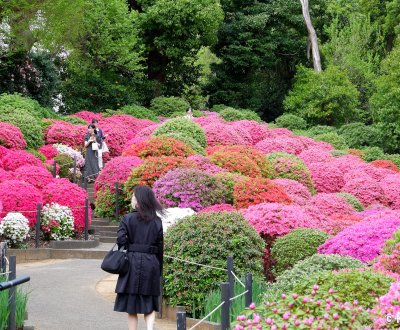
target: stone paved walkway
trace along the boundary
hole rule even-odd
[[[101,260],[93,260],[70,259],[66,260],[51,260],[17,265],[17,276],[26,275],[31,276],[31,281],[23,286],[29,291],[28,312],[28,319],[27,324],[35,326],[35,330],[74,330],[85,329],[108,330],[127,329],[126,313],[113,312],[113,285],[115,278],[111,277],[100,269]],[[176,328],[170,323],[163,320],[157,320],[155,330],[171,330]],[[140,317],[139,330],[146,330],[142,315]]]

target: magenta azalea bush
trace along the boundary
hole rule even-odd
[[[52,159],[59,154],[58,150],[52,145],[45,145],[41,147],[37,150],[40,152],[48,159],[46,160],[50,160]]]
[[[54,178],[47,168],[30,165],[26,165],[20,167],[14,171],[14,175],[16,179],[22,181],[27,182],[31,184],[40,190],[45,186],[50,183]]]
[[[228,211],[228,212],[232,211],[236,211],[236,210],[232,205],[228,204],[217,204],[210,206],[203,209],[199,211],[199,213],[210,212],[223,212]]]
[[[261,141],[256,144],[255,148],[267,154],[275,152],[285,152],[291,154],[297,155],[301,153],[304,149],[303,143],[299,140],[295,138],[291,137],[278,137],[274,138],[268,138]]]
[[[26,142],[22,133],[20,129],[17,127],[13,125],[8,123],[0,122],[0,145],[1,145],[9,149],[25,149],[27,146]]]
[[[29,221],[29,226],[32,227],[36,222],[36,214],[37,204],[41,204],[43,201],[42,194],[39,190],[29,183],[17,180],[8,180],[0,183],[0,199],[3,205],[3,209],[0,215],[0,218],[4,217],[8,212],[18,212],[25,216]]]
[[[225,202],[225,188],[221,181],[209,174],[195,169],[188,169],[178,168],[168,172],[157,180],[154,184],[153,189],[155,194],[160,202],[167,207],[172,207],[191,208],[196,211],[215,204],[220,204]]]
[[[255,121],[251,120],[239,120],[241,121],[236,121],[230,124],[234,127],[241,127],[241,129],[246,130],[250,135],[252,139],[252,145],[254,145],[259,142],[269,137],[270,135],[269,130],[266,124],[261,124]]]
[[[341,191],[349,193],[353,195],[366,207],[373,204],[381,204],[385,205],[387,202],[383,191],[381,187],[377,181],[368,176],[365,176],[352,179],[346,182],[341,190]]]
[[[74,116],[78,117],[86,121],[88,124],[92,122],[93,119],[99,120],[102,119],[102,114],[100,113],[95,113],[88,111],[80,111],[76,113],[74,113]]]
[[[65,144],[73,148],[78,148],[83,146],[84,138],[87,131],[87,126],[79,124],[78,125],[74,125],[70,123],[61,121],[56,121],[47,129],[46,140],[46,144],[54,144],[58,143]]]
[[[335,236],[327,240],[324,244],[319,247],[319,253],[326,254],[338,254],[355,258],[363,262],[367,262],[372,260],[380,254],[386,240],[390,239],[392,235],[400,226],[400,212],[396,211],[380,211],[366,218],[362,221],[345,229]]]
[[[307,187],[297,181],[290,179],[281,178],[277,179],[273,179],[272,181],[281,185],[289,196],[293,201],[296,204],[302,206],[306,205],[311,198],[311,194]]]
[[[391,208],[400,210],[400,175],[398,174],[391,174],[383,178],[379,183],[379,184],[388,203],[388,204]]]
[[[330,151],[326,150],[327,149],[315,148],[310,148],[312,149],[307,149],[301,152],[298,156],[299,158],[303,160],[306,165],[308,166],[313,163],[318,163],[320,162],[325,163],[331,161],[333,158]]]
[[[204,129],[206,136],[208,146],[225,145],[245,145],[245,141],[243,139],[236,131],[233,127],[227,124],[219,123],[213,123],[208,125],[204,126]]]
[[[12,180],[12,172],[7,171],[3,169],[0,166],[0,183],[4,181],[11,180]]]
[[[317,191],[321,193],[330,193],[339,192],[344,185],[343,172],[332,162],[326,163],[321,162],[317,163],[312,163],[308,165],[308,167],[311,173],[312,180]]]
[[[187,157],[187,159],[195,164],[196,168],[197,168],[202,171],[207,173],[214,174],[222,172],[226,172],[226,170],[219,166],[212,163],[210,159],[204,156],[198,154]]]
[[[13,171],[22,166],[27,165],[31,165],[40,167],[44,167],[43,163],[40,160],[30,153],[23,150],[19,150],[15,151],[9,151],[2,159],[2,166],[5,170],[12,171]]]
[[[244,143],[244,145],[253,145],[253,139],[250,132],[249,131],[246,127],[242,126],[240,122],[239,121],[235,121],[230,123],[230,126],[234,128],[237,134],[243,139]]]

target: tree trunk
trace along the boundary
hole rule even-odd
[[[312,24],[310,16],[309,7],[309,1],[307,0],[300,0],[302,7],[302,12],[306,25],[308,32],[309,40],[311,43],[311,47],[313,62],[314,70],[318,72],[322,71],[320,56],[318,45],[318,42],[316,32]]]

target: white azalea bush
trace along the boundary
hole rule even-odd
[[[69,238],[71,237],[74,231],[74,218],[72,212],[69,207],[60,205],[56,203],[44,205],[41,214],[41,228],[45,239],[50,240],[57,240]]]
[[[82,154],[82,153],[66,145],[62,144],[53,144],[53,145],[57,150],[60,154],[65,154],[69,156],[73,160],[76,155],[77,163],[77,167],[78,167],[82,168],[85,164],[85,159]]]
[[[9,241],[11,247],[16,247],[24,241],[29,235],[29,220],[22,214],[18,212],[10,212],[0,221],[0,235],[4,237],[4,239]]]
[[[160,216],[161,219],[163,224],[163,229],[165,233],[169,227],[173,225],[179,220],[185,217],[190,216],[196,214],[196,212],[190,208],[184,208],[174,207],[172,208],[166,208],[164,211],[164,215]]]

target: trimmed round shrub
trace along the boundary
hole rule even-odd
[[[291,137],[279,137],[275,138],[268,138],[261,141],[256,144],[255,148],[267,154],[277,152],[285,152],[291,154],[297,155],[301,153],[304,149],[303,143],[299,140],[295,138]]]
[[[2,159],[2,166],[5,170],[12,171],[13,171],[20,167],[25,165],[29,165],[41,167],[44,167],[43,163],[40,160],[30,153],[26,151],[21,150],[17,150],[15,151],[11,151],[6,154]]]
[[[286,270],[291,268],[298,262],[317,253],[318,247],[326,241],[331,236],[326,233],[317,229],[303,228],[297,228],[286,235],[278,238],[275,241],[272,245],[271,252],[272,258],[276,261],[273,271],[275,275],[279,275]]]
[[[340,192],[335,194],[339,195],[338,196],[342,197],[353,207],[355,211],[360,212],[364,210],[364,208],[360,201],[353,195],[349,193],[344,192]]]
[[[85,190],[77,185],[68,181],[67,179],[55,179],[43,188],[43,201],[48,204],[55,203],[64,206],[68,206],[71,210],[73,214],[74,218],[74,227],[76,232],[81,233],[85,226],[85,201],[87,197],[87,194]],[[90,226],[91,223],[91,215],[92,211],[90,207],[89,210],[88,220]]]
[[[200,213],[207,212],[224,212],[228,211],[228,212],[232,211],[236,211],[236,210],[232,205],[228,204],[217,204],[210,206],[203,209],[199,211]]]
[[[151,110],[139,105],[133,104],[135,105],[127,105],[117,110],[125,114],[127,114],[140,119],[148,119],[158,123],[159,120],[156,114]]]
[[[373,307],[376,302],[375,300],[389,291],[390,284],[395,280],[393,278],[378,272],[366,269],[353,269],[334,271],[326,271],[312,275],[302,281],[295,286],[294,291],[299,294],[311,294],[311,289],[315,284],[319,286],[319,290],[315,293],[314,298],[324,300],[329,297],[327,293],[329,289],[333,290],[336,296],[343,300],[356,301],[363,307],[367,309]]]
[[[332,193],[340,191],[344,185],[343,173],[333,162],[325,163],[320,162],[318,163],[314,163],[307,165],[311,173],[312,180],[317,191],[321,193]]]
[[[297,129],[302,130],[307,128],[307,122],[302,118],[298,116],[291,114],[283,114],[275,119],[275,122],[278,127],[287,128],[291,130],[295,130]]]
[[[105,186],[96,191],[95,210],[96,216],[102,217],[115,218],[115,206],[116,208],[115,201],[116,198],[115,193],[115,189]],[[118,196],[118,206],[119,214],[125,214],[131,210],[130,200],[125,197],[126,194],[121,190]]]
[[[234,127],[231,126],[224,123],[213,123],[203,127],[206,135],[207,143],[209,146],[224,145],[244,145],[246,144],[244,140],[237,132]]]
[[[22,133],[20,129],[12,124],[0,122],[0,145],[1,145],[9,149],[25,149],[27,146],[26,142]]]
[[[238,174],[227,172],[220,172],[215,174],[216,177],[224,184],[226,192],[225,191],[226,202],[230,204],[233,204],[234,198],[234,186],[239,182],[247,178]]]
[[[259,115],[255,112],[250,110],[244,109],[236,109],[231,107],[227,107],[222,110],[219,113],[223,119],[227,121],[227,122],[231,122],[241,120],[253,120],[258,122],[262,121]]]
[[[43,199],[42,194],[39,190],[32,185],[26,182],[15,180],[8,180],[0,183],[0,199],[3,205],[3,209],[1,215],[0,213],[0,218],[4,217],[8,212],[18,212],[24,215],[29,221],[29,226],[33,227],[36,222],[36,214],[37,204],[42,203]]]
[[[180,141],[187,145],[197,153],[202,154],[204,154],[204,147],[201,146],[193,137],[186,135],[184,135],[178,132],[171,132],[166,134],[160,135],[172,138]]]
[[[380,131],[376,128],[372,126],[368,126],[361,122],[354,122],[352,123],[346,124],[340,127],[341,128],[337,131],[345,140],[347,145],[351,148],[358,148],[368,146],[375,146],[379,145],[381,140],[381,136]]]
[[[255,205],[261,203],[274,203],[291,204],[292,201],[288,195],[282,187],[271,180],[263,178],[245,178],[236,183],[233,188],[233,199],[235,207],[240,208],[245,208],[251,205]]]
[[[358,260],[347,256],[343,256],[335,254],[323,255],[325,254],[315,254],[294,264],[292,268],[285,271],[277,277],[275,283],[267,283],[266,291],[262,298],[266,301],[271,301],[278,298],[281,294],[285,293],[287,294],[293,292],[294,287],[300,282],[310,277],[310,274],[316,274],[325,271],[330,271],[342,269],[357,268],[365,267],[365,264]]]
[[[362,153],[362,159],[368,162],[385,158],[385,156],[384,152],[381,148],[377,147],[366,147],[361,149]]]
[[[217,151],[209,157],[212,162],[216,165],[225,169],[231,172],[251,177],[261,177],[261,170],[255,161],[244,155],[240,155],[239,153],[235,152],[221,151]]]
[[[37,150],[45,156],[47,160],[51,160],[52,159],[59,153],[57,149],[52,145],[45,145],[41,147]]]
[[[170,133],[178,133],[192,138],[200,144],[203,148],[206,147],[206,137],[204,132],[202,128],[197,124],[190,119],[182,118],[176,118],[167,121],[157,128],[153,133],[154,136],[158,136],[163,135]]]
[[[368,176],[364,176],[362,177],[358,177],[350,180],[346,182],[342,189],[343,192],[349,193],[353,195],[366,207],[373,204],[378,203],[385,205],[387,201],[384,195],[384,192],[381,187],[377,181]]]
[[[72,236],[74,227],[74,218],[72,212],[69,207],[60,205],[55,203],[44,205],[41,214],[41,229],[43,233],[46,240],[57,240],[69,238]]]
[[[171,170],[157,180],[154,184],[153,190],[159,201],[167,207],[171,207],[190,208],[197,211],[214,204],[225,203],[225,188],[221,181],[210,174],[194,169],[183,169],[179,168]]]
[[[214,174],[222,172],[226,172],[226,170],[221,167],[211,163],[210,159],[204,156],[195,154],[197,155],[194,155],[190,156],[186,159],[194,163],[196,167],[197,168],[202,171],[207,173]]]
[[[300,206],[306,205],[311,198],[311,194],[307,187],[297,181],[296,181],[289,179],[273,179],[272,181],[283,187],[286,192],[293,202],[295,204],[302,205]]]
[[[188,102],[181,98],[177,97],[167,97],[161,96],[154,98],[151,102],[151,110],[158,116],[169,117],[172,113],[177,112],[181,112],[185,113],[186,111],[190,106]]]
[[[53,178],[52,174],[46,168],[42,167],[35,166],[29,165],[24,165],[15,170],[14,175],[17,180],[23,181],[31,184],[40,190],[42,190],[44,186],[51,182]]]
[[[349,147],[346,142],[345,138],[341,136],[336,133],[327,133],[323,134],[319,134],[315,136],[314,137],[315,140],[320,141],[324,141],[331,144],[334,148],[339,150],[348,149]]]
[[[68,178],[69,176],[69,169],[74,167],[70,156],[67,155],[62,153],[54,157],[54,161],[58,164],[60,168],[59,173],[58,173],[61,178]]]
[[[279,152],[268,154],[266,157],[268,161],[270,169],[269,177],[273,179],[280,178],[284,178],[293,180],[297,181],[307,187],[311,193],[315,193],[315,189],[312,181],[310,172],[307,167],[301,159],[293,155],[286,153]]]
[[[18,212],[9,212],[0,222],[0,235],[10,242],[11,247],[18,247],[20,243],[22,243],[29,235],[29,220],[22,214]]]
[[[49,127],[47,131],[46,138],[46,144],[54,144],[58,143],[65,144],[73,148],[82,148],[84,142],[85,134],[87,131],[86,125],[75,125],[65,122],[57,121]]]
[[[123,155],[132,156],[137,156],[141,158],[152,157],[166,156],[185,157],[195,154],[194,150],[192,150],[189,146],[182,142],[173,138],[164,136],[159,136],[133,145],[129,148],[124,151]]]
[[[220,270],[184,263],[178,260],[171,260],[165,264],[163,273],[165,281],[164,290],[164,296],[169,304],[173,306],[186,306],[191,313],[198,312],[203,305],[204,300],[209,291],[217,289],[220,283],[226,280],[226,258],[231,255],[235,262],[234,272],[238,277],[250,271],[256,277],[262,277],[262,260],[264,243],[253,228],[249,226],[240,213],[234,212],[212,212],[210,213],[201,213],[182,219],[168,229],[164,241],[164,254],[173,256],[201,264],[221,268]]]

